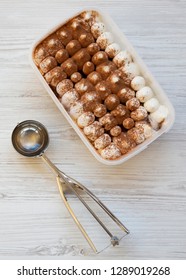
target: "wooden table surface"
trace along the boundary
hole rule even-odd
[[[185,95],[186,83],[186,1],[171,0],[151,1],[146,0],[96,1],[63,1],[59,0],[47,1],[37,1],[9,0],[0,2],[0,185],[0,258],[39,258],[80,259],[84,258],[109,259],[186,259],[186,163],[186,99]],[[28,59],[29,49],[34,40],[69,14],[85,7],[92,7],[93,5],[107,11],[126,35],[164,89],[176,109],[176,118],[174,126],[170,131],[159,138],[140,154],[121,165],[113,167],[106,166],[98,162],[90,153],[56,107],[31,68]],[[72,221],[60,198],[54,177],[39,159],[31,159],[23,157],[15,152],[11,144],[11,133],[16,124],[26,119],[36,119],[46,125],[50,134],[51,142],[47,154],[58,167],[87,186],[127,225],[131,232],[128,236],[123,239],[119,247],[109,248],[96,256],[89,250],[88,246]],[[89,228],[94,232],[91,222],[87,220]],[[100,243],[104,237],[100,236]]]

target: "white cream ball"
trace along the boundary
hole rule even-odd
[[[109,45],[114,42],[114,40],[112,34],[109,32],[105,32],[101,34],[97,39],[97,41],[96,41],[100,48],[103,50]]]
[[[158,100],[156,99],[158,98],[154,98],[154,97],[150,99],[144,103],[144,106],[147,111],[151,113],[156,111],[159,107],[160,105]]]
[[[94,37],[95,38],[97,39],[105,30],[105,26],[103,22],[96,22],[92,25],[91,30],[91,32]]]
[[[63,105],[67,110],[70,109],[71,106],[79,99],[79,95],[75,89],[73,89],[68,91],[62,96],[61,101],[61,102]]]
[[[83,114],[84,111],[83,104],[81,101],[77,101],[70,107],[69,114],[74,120],[77,120],[79,116]]]
[[[95,117],[93,113],[91,112],[86,112],[84,113],[78,117],[77,122],[77,123],[80,128],[83,128],[93,123],[95,119]]]
[[[141,76],[136,76],[136,78],[135,76],[131,82],[131,86],[133,90],[134,89],[136,91],[137,91],[144,87],[146,83],[144,78]]]
[[[138,98],[140,102],[144,103],[145,102],[149,100],[151,98],[152,98],[154,94],[153,93],[152,89],[150,87],[146,86],[142,88],[138,91],[137,90],[136,97],[137,98]]]
[[[109,45],[108,45],[105,50],[105,51],[110,58],[112,58],[116,56],[120,51],[120,47],[117,43],[113,43]]]
[[[166,106],[162,105],[160,105],[158,109],[154,112],[150,114],[150,117],[155,121],[158,123],[161,123],[162,122],[167,118],[168,114],[168,108]]]
[[[118,67],[124,66],[126,64],[132,62],[132,58],[130,54],[127,50],[122,50],[124,51],[120,51],[114,58],[113,61],[116,65]]]
[[[140,74],[139,69],[137,65],[135,63],[131,62],[132,63],[124,64],[126,65],[120,68],[120,69],[129,79],[133,79],[134,77],[139,75]]]

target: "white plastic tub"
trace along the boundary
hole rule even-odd
[[[97,151],[92,145],[82,131],[72,119],[59,101],[50,87],[47,83],[37,67],[34,62],[33,57],[34,51],[37,45],[47,37],[58,29],[71,19],[76,16],[83,12],[89,10],[84,10],[63,21],[45,34],[45,35],[35,42],[31,49],[30,56],[30,61],[33,68],[46,90],[53,100],[59,109],[87,147],[97,160],[104,164],[109,165],[117,165],[122,163],[144,150],[152,142],[170,129],[174,122],[175,114],[174,109],[167,96],[163,90],[155,79],[150,72],[147,67],[139,56],[136,52],[133,47],[109,15],[104,12],[100,11],[96,9],[96,11],[99,15],[100,19],[105,25],[107,30],[111,32],[113,35],[116,43],[120,44],[121,49],[127,49],[131,54],[135,63],[137,64],[140,70],[141,74],[146,80],[146,84],[152,88],[155,95],[162,105],[164,105],[168,108],[169,112],[168,116],[164,122],[159,130],[154,133],[151,137],[145,140],[142,144],[138,145],[133,149],[126,154],[117,159],[113,160],[109,160],[103,159]]]

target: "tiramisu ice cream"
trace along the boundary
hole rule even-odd
[[[87,139],[104,160],[115,160],[126,154],[151,137],[161,126],[166,119],[169,113],[168,109],[162,104],[140,71],[138,66],[129,50],[123,48],[115,38],[115,34],[108,30],[106,25],[100,18],[97,12],[93,11],[88,11],[82,13],[70,20],[38,44],[35,49],[33,59],[40,72],[62,105]]]

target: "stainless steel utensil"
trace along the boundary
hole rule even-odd
[[[24,156],[31,157],[40,157],[49,167],[56,177],[57,182],[60,193],[64,203],[70,214],[78,227],[91,247],[96,253],[98,252],[94,244],[82,225],[77,218],[69,203],[65,194],[65,190],[70,189],[78,198],[86,208],[110,237],[111,244],[114,246],[119,244],[119,238],[113,235],[110,231],[97,215],[78,192],[78,190],[83,191],[100,206],[105,213],[109,215],[112,220],[128,235],[129,231],[115,215],[96,197],[93,193],[80,183],[75,180],[64,173],[55,166],[47,157],[44,153],[47,148],[49,144],[49,138],[47,130],[40,122],[32,120],[27,120],[18,124],[15,128],[12,133],[12,143],[17,152]]]

